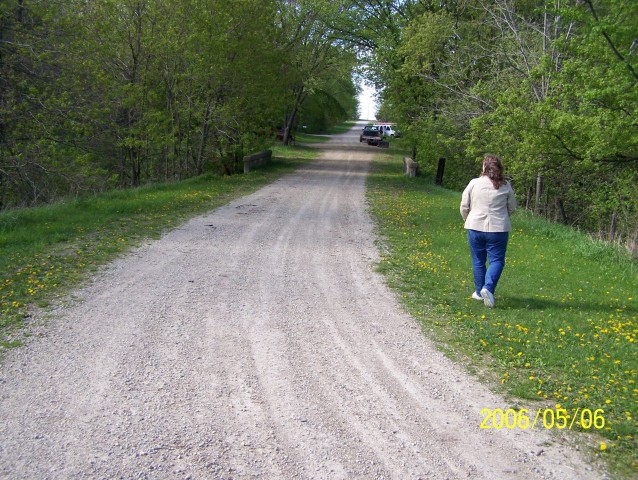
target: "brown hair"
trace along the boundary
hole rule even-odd
[[[483,171],[482,175],[486,176],[491,180],[493,185],[495,189],[499,189],[506,181],[503,175],[503,167],[500,159],[495,155],[491,154],[487,154],[483,160]]]

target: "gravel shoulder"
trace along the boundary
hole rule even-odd
[[[321,146],[321,158],[249,196],[197,218],[113,263],[77,294],[78,300],[55,311],[40,337],[6,355],[0,367],[0,479],[126,478],[155,479],[583,479],[602,479],[561,437],[539,430],[480,430],[481,408],[505,408],[508,404],[451,362],[424,337],[417,322],[405,313],[373,267],[378,259],[372,223],[365,204],[365,177],[376,148],[360,145],[354,131]]]

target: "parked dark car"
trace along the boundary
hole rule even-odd
[[[374,125],[368,125],[363,128],[362,134],[361,132],[360,137],[360,142],[367,142],[368,145],[378,145],[382,141],[383,137],[382,132],[378,126]]]

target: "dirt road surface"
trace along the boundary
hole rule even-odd
[[[538,430],[479,430],[481,408],[506,408],[508,404],[444,357],[422,333],[416,321],[405,314],[374,268],[378,255],[372,225],[365,203],[365,177],[376,148],[358,144],[357,131],[335,137],[322,148],[321,159],[250,195],[198,218],[114,263],[77,294],[78,300],[56,310],[40,337],[6,355],[0,368],[0,479],[574,479],[584,480],[604,478],[554,435]]]

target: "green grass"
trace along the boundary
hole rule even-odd
[[[322,143],[330,139],[329,135],[336,135],[346,133],[352,129],[356,122],[354,121],[348,121],[332,127],[325,132],[322,132],[318,134],[310,134],[299,131],[295,135],[295,140],[297,144],[307,144]]]
[[[497,308],[490,309],[469,297],[474,289],[467,238],[459,211],[460,193],[446,190],[421,177],[409,179],[401,174],[401,155],[389,153],[376,162],[368,182],[369,201],[383,242],[384,254],[378,268],[387,276],[389,285],[399,292],[409,312],[421,321],[425,330],[434,336],[444,350],[471,365],[470,369],[507,395],[512,406],[565,408],[571,416],[579,409],[604,410],[605,427],[589,429],[589,452],[608,461],[618,476],[634,477],[638,471],[638,384],[638,265],[625,254],[568,228],[551,224],[521,212],[514,216],[506,267],[496,292]],[[584,430],[575,422],[573,429]],[[481,419],[477,411],[477,427]]]
[[[147,238],[156,238],[163,232],[175,227],[190,217],[215,208],[241,196],[251,193],[317,155],[317,150],[301,147],[274,147],[273,162],[266,168],[254,171],[246,175],[226,176],[206,175],[177,183],[163,184],[136,189],[122,190],[47,206],[0,212],[0,350],[20,345],[22,337],[28,332],[21,328],[32,316],[34,308],[47,306],[54,300],[68,293],[69,289],[79,284],[98,268]]]
[[[326,132],[323,132],[327,135],[332,135],[346,133],[352,129],[352,127],[358,122],[351,120],[353,121],[348,121],[343,123],[343,124],[336,125],[331,128]]]
[[[295,144],[299,145],[300,144],[315,144],[322,143],[328,141],[330,137],[326,136],[328,135],[319,134],[297,133],[295,136]]]

